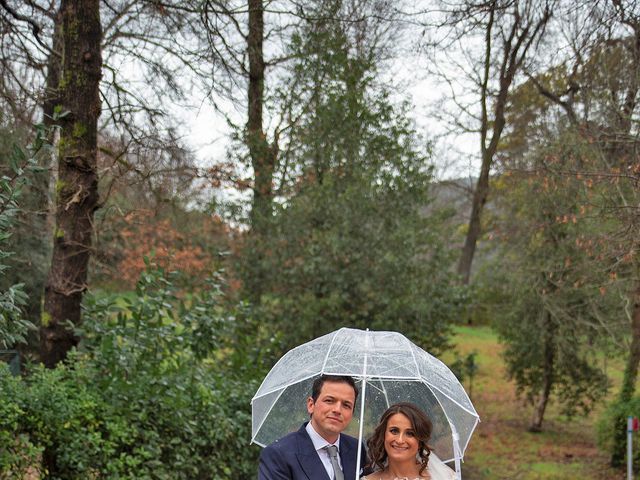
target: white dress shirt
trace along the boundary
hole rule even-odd
[[[325,447],[332,444],[330,443],[317,433],[313,427],[310,421],[306,426],[306,430],[312,441],[315,449],[325,468],[330,479],[335,479],[333,468],[328,453],[324,448]],[[340,450],[340,437],[340,435],[334,444],[338,449],[338,453]],[[340,456],[338,454],[338,459],[341,469],[342,467]]]

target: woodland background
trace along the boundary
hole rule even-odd
[[[640,358],[639,159],[640,8],[635,1],[494,0],[488,1],[234,0],[0,0],[0,349],[18,349],[24,364],[18,377],[0,367],[0,478],[254,478],[259,448],[250,445],[250,398],[273,363],[289,348],[343,326],[400,331],[434,355],[442,355],[472,387],[475,376],[500,374],[505,394],[481,383],[478,394],[488,416],[505,398],[518,408],[521,435],[563,429],[544,415],[585,421],[598,424],[598,453],[615,468],[624,465],[626,415],[640,415],[636,385]],[[214,109],[228,134],[224,155],[204,156],[185,140],[184,105]],[[401,60],[434,86],[429,110],[417,109]],[[473,348],[474,328],[499,340],[500,367]],[[483,469],[479,455],[466,478],[574,478],[570,476],[527,477]],[[464,176],[449,166],[463,159],[473,166]],[[462,138],[475,142],[469,161]],[[457,337],[462,329],[471,336],[471,347]],[[222,127],[211,125],[211,142]]]

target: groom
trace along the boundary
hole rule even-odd
[[[323,375],[314,381],[311,396],[307,400],[307,409],[311,419],[297,431],[289,434],[266,447],[261,453],[257,480],[356,480],[357,439],[341,433],[349,424],[352,418],[358,391],[353,378],[346,376],[335,376]],[[366,465],[366,453],[362,444],[361,465]],[[337,447],[338,455],[332,459],[330,453],[332,446]]]

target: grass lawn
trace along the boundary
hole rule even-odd
[[[472,400],[482,420],[472,438],[466,453],[462,471],[464,480],[506,479],[519,480],[558,480],[562,479],[599,480],[626,480],[626,470],[614,470],[609,467],[607,454],[599,450],[596,444],[595,423],[598,413],[603,409],[602,404],[590,416],[568,419],[560,414],[556,405],[552,403],[548,406],[541,434],[527,432],[528,422],[532,414],[532,407],[516,397],[514,384],[506,379],[504,365],[501,358],[501,347],[491,329],[487,327],[457,327],[454,339],[457,351],[462,355],[477,351],[476,361],[479,368],[473,383]],[[609,364],[614,383],[619,383],[620,365]],[[443,360],[448,363],[453,357],[444,356]],[[615,386],[609,395],[617,393]],[[465,387],[469,393],[469,385],[465,381]]]

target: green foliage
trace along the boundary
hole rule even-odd
[[[309,11],[308,21],[290,46],[297,60],[286,95],[295,97],[291,109],[300,116],[291,131],[280,161],[289,168],[280,180],[282,197],[278,199],[266,235],[252,234],[244,251],[262,253],[249,256],[242,266],[244,288],[247,295],[260,291],[260,306],[267,328],[281,334],[285,349],[343,326],[401,331],[435,353],[445,348],[449,323],[459,316],[463,292],[455,286],[451,270],[453,255],[448,246],[447,213],[434,209],[430,193],[431,175],[429,146],[419,138],[406,114],[406,105],[395,103],[390,89],[374,82],[377,72],[376,57],[371,45],[360,44],[356,49],[349,22],[339,20],[340,2],[317,2]]]
[[[19,473],[24,472],[29,466],[37,465],[42,449],[35,446],[30,440],[28,434],[24,434],[23,422],[25,417],[26,391],[21,379],[12,375],[7,365],[0,363],[0,401],[0,439],[0,479],[7,480],[14,478],[19,478]]]
[[[96,477],[114,479],[247,479],[254,478],[259,449],[248,445],[251,436],[250,399],[264,373],[256,359],[258,354],[249,340],[235,343],[234,336],[244,333],[237,325],[252,323],[244,318],[251,312],[246,306],[235,307],[227,305],[222,294],[220,278],[211,281],[202,291],[183,299],[173,283],[177,275],[149,267],[138,284],[135,295],[118,300],[108,297],[88,300],[81,334],[84,339],[78,351],[72,355],[68,363],[53,370],[37,369],[24,380],[1,379],[13,388],[0,390],[0,404],[12,413],[3,424],[9,438],[22,438],[31,445],[34,455],[41,451],[48,478],[81,479]],[[18,471],[21,458],[16,451],[7,451],[0,469]]]
[[[9,439],[0,464],[0,470],[13,473],[22,472],[27,465],[51,476],[47,478],[88,478],[95,462],[108,453],[111,442],[103,438],[111,429],[104,424],[110,407],[100,397],[99,392],[86,383],[81,371],[74,371],[64,365],[54,370],[46,370],[42,367],[37,367],[27,379],[11,379],[5,369],[1,375],[3,408],[13,410],[14,416],[3,422],[2,428]],[[55,455],[59,471],[48,471],[40,466],[39,458],[40,454]],[[110,411],[111,416],[115,418],[115,412]]]
[[[365,179],[354,180],[340,193],[340,180],[326,178],[322,185],[310,186],[277,212],[271,237],[261,240],[268,253],[264,259],[265,276],[269,291],[262,296],[262,309],[270,325],[278,325],[290,346],[343,326],[362,328],[399,330],[409,335],[426,347],[435,351],[444,347],[449,323],[459,312],[461,295],[452,284],[450,270],[450,254],[437,234],[439,222],[436,217],[425,217],[419,210],[428,200],[418,191],[385,189],[389,184],[374,187]],[[426,182],[421,188],[428,189]]]
[[[33,324],[27,320],[23,318],[22,307],[27,303],[27,296],[23,290],[23,284],[17,284],[11,286],[0,294],[0,346],[5,349],[20,343],[25,343],[27,332],[31,329],[35,328]]]
[[[0,132],[0,151],[8,152],[4,157],[7,161],[0,166],[0,349],[10,348],[19,343],[25,343],[28,330],[34,328],[33,324],[24,317],[24,308],[28,300],[24,283],[16,281],[15,269],[11,269],[11,258],[17,245],[13,237],[19,217],[24,213],[23,197],[34,181],[34,177],[42,171],[38,163],[38,154],[45,148],[46,129],[39,124],[33,142],[26,148],[20,148],[18,139],[6,132]],[[26,277],[21,277],[26,281]]]
[[[595,347],[610,350],[625,328],[620,316],[626,285],[607,270],[609,260],[598,254],[602,233],[613,227],[590,209],[599,191],[579,178],[542,167],[553,162],[555,168],[564,172],[572,170],[577,162],[586,162],[588,158],[579,141],[566,133],[543,149],[529,154],[526,158],[535,169],[529,173],[505,175],[495,183],[499,195],[495,228],[497,242],[493,261],[478,275],[486,290],[485,298],[493,298],[496,302],[493,306],[496,327],[505,346],[504,355],[509,376],[515,380],[518,390],[534,403],[550,384],[551,391],[564,407],[565,413],[588,412],[607,391],[608,383]]]
[[[455,352],[455,360],[451,363],[450,368],[460,382],[467,381],[467,391],[470,397],[473,401],[473,383],[479,368],[476,358],[478,354],[476,350],[464,356],[460,356],[459,352]]]
[[[597,440],[599,448],[607,452],[614,452],[621,451],[625,453],[621,459],[619,467],[625,462],[627,445],[627,417],[630,416],[640,418],[640,396],[634,396],[628,402],[618,400],[611,402],[600,416],[596,424]],[[633,458],[634,470],[640,469],[640,442],[638,438],[638,433],[634,431],[633,438]]]

